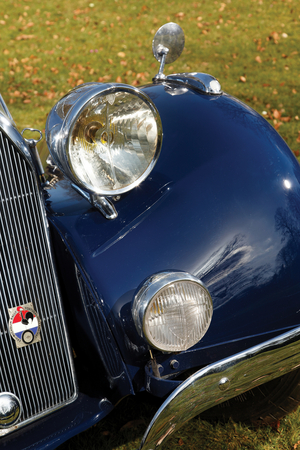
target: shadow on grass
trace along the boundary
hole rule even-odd
[[[208,422],[197,417],[181,428],[162,446],[162,450],[170,450],[176,448],[195,450],[289,450],[296,448],[300,449],[300,408],[298,410],[282,419],[278,429],[273,429],[268,426],[257,427],[235,422],[231,420],[225,423],[217,422]],[[59,446],[59,450],[137,450],[146,429],[160,404],[146,395],[140,395],[135,397],[128,397],[122,400],[110,414],[96,425]]]
[[[145,395],[140,395],[135,397],[130,396],[122,400],[107,417],[86,431],[79,434],[63,444],[59,446],[59,450],[77,450],[82,449],[94,450],[99,449],[103,450],[124,449],[137,449],[145,431],[152,418],[156,412],[159,406],[158,402],[153,401]]]

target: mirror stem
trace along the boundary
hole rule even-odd
[[[161,48],[159,48],[158,55],[161,56],[161,59],[159,71],[156,76],[152,79],[155,80],[163,80],[167,77],[163,74],[166,58],[167,54],[168,54],[169,50],[168,48],[161,45]]]

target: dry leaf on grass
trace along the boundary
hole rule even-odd
[[[119,431],[121,432],[127,429],[130,429],[138,427],[140,425],[145,423],[144,420],[140,419],[136,419],[128,422],[124,425],[121,427]]]
[[[14,39],[18,41],[23,40],[27,40],[34,39],[35,37],[35,35],[29,35],[23,34],[18,36]]]

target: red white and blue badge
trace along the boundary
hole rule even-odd
[[[41,329],[41,321],[38,315],[34,309],[32,303],[25,304],[15,307],[8,309],[10,318],[9,323],[9,327],[10,333],[12,337],[16,342],[17,349],[18,348],[22,347],[41,341],[40,331]]]

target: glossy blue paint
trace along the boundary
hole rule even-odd
[[[76,262],[88,280],[91,289],[97,292],[101,309],[104,314],[137,389],[141,389],[145,364],[149,356],[146,342],[137,335],[131,316],[132,301],[138,285],[156,271],[181,270],[197,275],[206,285],[213,297],[214,313],[210,328],[200,343],[177,357],[182,370],[207,364],[262,341],[281,331],[298,325],[300,321],[299,291],[300,243],[300,174],[299,165],[287,146],[273,128],[253,110],[228,95],[214,96],[204,95],[191,89],[177,90],[177,84],[146,85],[143,90],[154,102],[160,114],[163,127],[163,143],[160,157],[149,178],[114,204],[119,214],[116,220],[108,221],[73,189],[66,180],[59,182],[46,201],[50,219],[74,255]],[[156,356],[162,365],[166,375],[172,371],[169,364],[171,357],[157,352]]]
[[[79,433],[94,425],[108,414],[112,410],[113,406],[105,398],[94,398],[81,393],[75,402],[25,427],[5,437],[1,437],[1,449],[26,450],[50,450],[54,449],[67,440]]]

